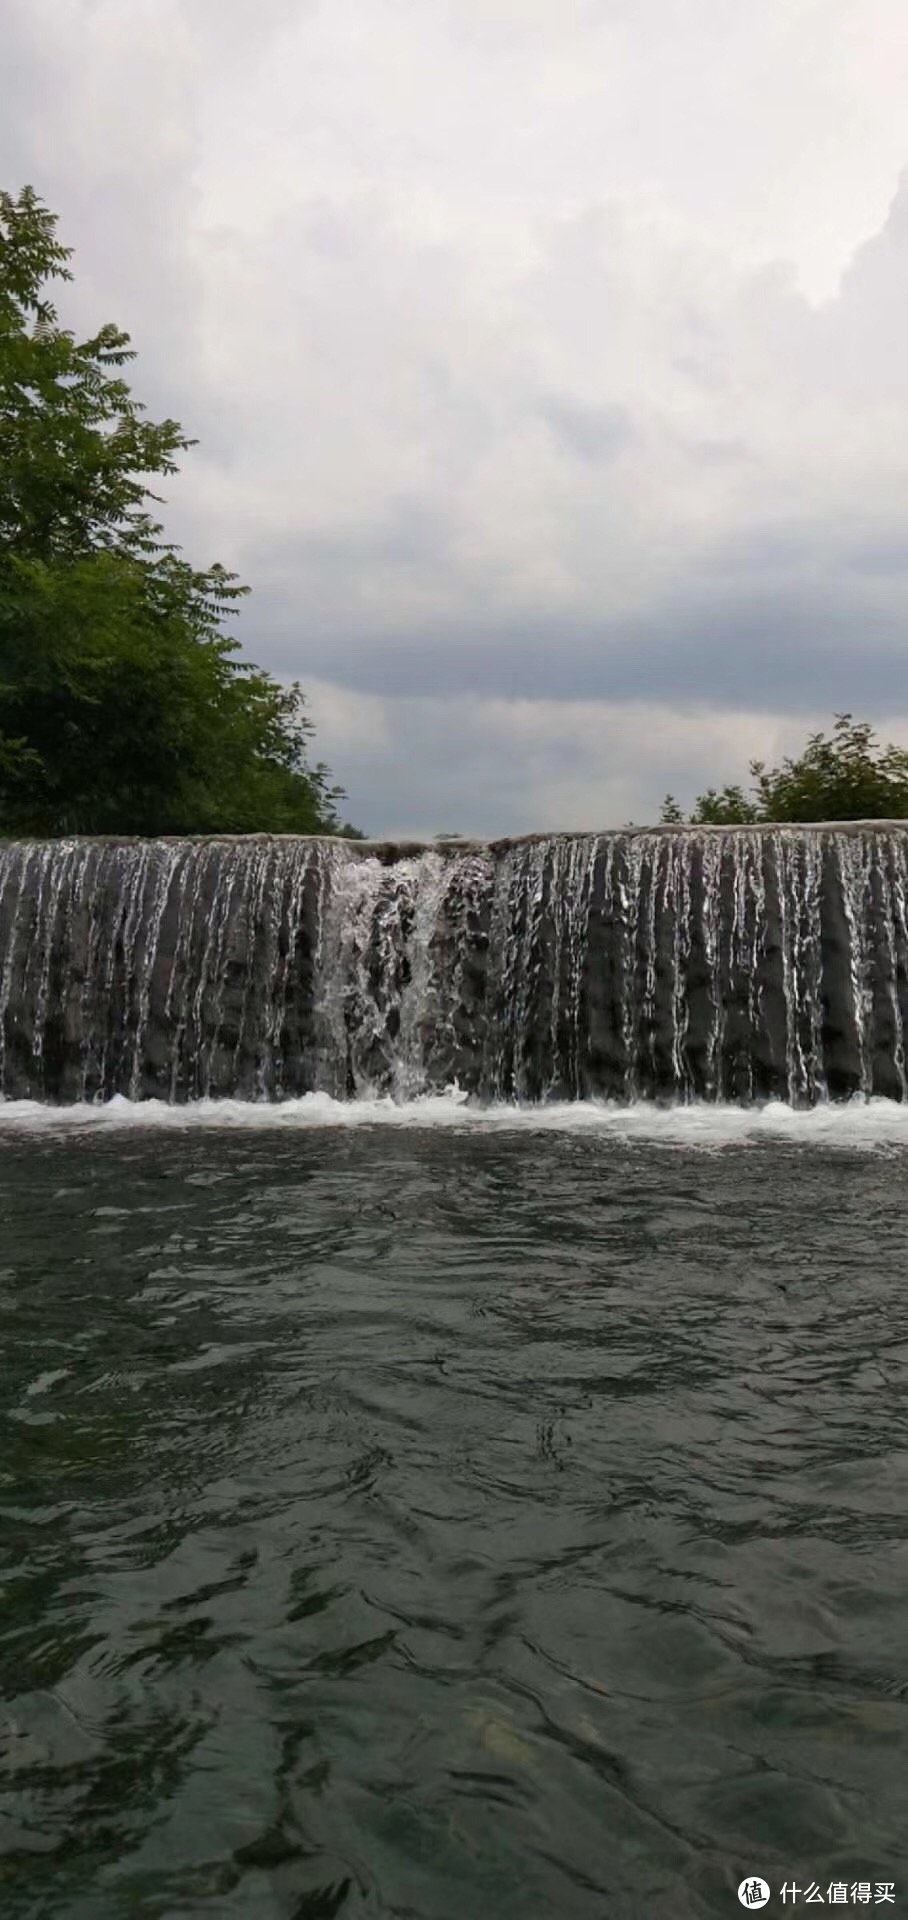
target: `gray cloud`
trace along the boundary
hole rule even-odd
[[[294,615],[259,597],[253,646],[284,672],[332,678],[340,686],[392,698],[439,693],[550,701],[670,699],[680,706],[762,708],[770,697],[780,713],[804,713],[872,702],[875,709],[899,709],[903,689],[908,618],[895,604],[881,608],[858,588],[846,594],[839,579],[811,587],[798,579],[774,583],[754,577],[746,584],[738,578],[731,592],[709,592],[707,585],[624,623],[591,621],[571,627],[544,617],[491,627],[478,615],[466,626],[437,627],[405,637],[391,633],[363,638],[312,624],[304,606]]]
[[[613,458],[629,444],[634,436],[633,424],[626,409],[617,405],[580,405],[562,396],[553,394],[542,397],[538,404],[539,415],[552,430],[559,443],[581,459],[595,463]]]
[[[669,0],[564,0],[428,0],[416,11],[387,0],[266,0],[252,11],[240,0],[8,0],[0,171],[13,189],[29,178],[62,215],[63,236],[77,247],[77,281],[60,302],[76,327],[116,318],[140,349],[133,382],[153,413],[176,414],[202,442],[171,491],[166,525],[200,563],[218,556],[253,585],[236,630],[253,658],[314,688],[320,747],[376,830],[506,829],[653,808],[665,785],[696,786],[696,755],[712,755],[702,779],[739,775],[748,754],[847,707],[896,726],[902,709],[908,509],[908,392],[903,341],[908,259],[903,109],[908,63],[900,0],[873,0],[874,34],[857,33],[867,0],[828,0],[822,46],[787,0],[749,11],[708,0],[697,23]],[[603,786],[597,758],[607,736],[610,772]]]

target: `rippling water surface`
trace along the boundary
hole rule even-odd
[[[787,1124],[745,1140],[717,1126],[564,1126],[303,1126],[39,1124],[23,1108],[0,1129],[0,1620],[4,1700],[0,1914],[62,1920],[396,1916],[410,1920],[555,1920],[734,1914],[738,1880],[895,1881],[897,1907],[908,1897],[905,1737],[908,1718],[908,1149]]]

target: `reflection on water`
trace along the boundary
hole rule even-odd
[[[0,1913],[67,1920],[394,1915],[417,1920],[730,1915],[740,1878],[908,1882],[908,1828],[903,1787],[908,1688],[908,1307],[904,1153],[770,1138],[703,1151],[614,1129],[82,1127],[7,1128],[0,1144],[0,1507],[3,1727]]]

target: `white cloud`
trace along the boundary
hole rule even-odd
[[[237,566],[255,589],[238,630],[255,657],[317,689],[318,743],[371,827],[479,829],[652,815],[664,788],[740,776],[751,752],[773,753],[843,706],[886,720],[902,700],[908,538],[908,407],[903,340],[908,271],[908,187],[901,189],[908,45],[901,0],[768,0],[758,9],[711,0],[409,0],[134,0],[8,0],[0,158],[5,183],[35,182],[77,249],[73,324],[117,318],[141,349],[134,384],[154,413],[176,413],[203,441],[172,491],[168,524],[196,556]]]

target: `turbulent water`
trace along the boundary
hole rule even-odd
[[[70,1102],[123,1096],[181,1101],[210,1097],[277,1100],[317,1092],[340,1098],[409,1097],[455,1085],[480,1100],[783,1100],[803,1105],[860,1094],[905,1099],[908,998],[908,828],[878,824],[864,827],[633,832],[412,849],[315,840],[8,843],[0,846],[0,1096]]]
[[[0,1685],[0,1914],[8,1920],[703,1920],[733,1912],[746,1875],[839,1904],[904,1903],[908,1871],[903,1775],[908,1694],[908,1295],[906,1020],[908,1016],[908,828],[634,833],[421,849],[296,840],[0,844]]]
[[[0,1780],[0,1908],[5,1920],[361,1920],[728,1920],[745,1875],[803,1889],[894,1885],[897,1912],[908,1890],[904,1762],[908,1691],[908,1293],[908,1109],[886,1102],[809,1111],[573,1107],[480,1113],[453,1100],[356,1107],[317,1096],[268,1111],[259,1106],[6,1107],[0,1118],[0,1656],[5,1703]]]

